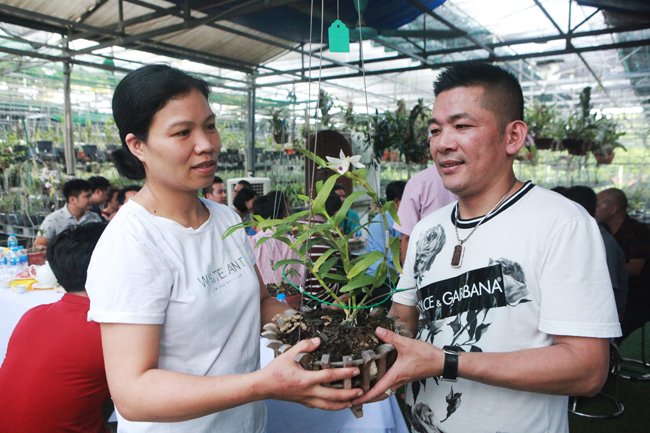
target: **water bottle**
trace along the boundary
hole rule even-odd
[[[16,254],[13,249],[11,250],[10,250],[7,256],[8,268],[9,277],[12,278],[14,277],[20,272],[18,258]]]
[[[17,250],[16,254],[19,259],[19,263],[20,271],[21,271],[25,270],[28,266],[28,256],[26,251],[25,251],[23,246],[19,246]]]
[[[13,234],[11,234],[8,238],[8,248],[10,249],[19,247],[18,246],[18,242],[16,236]]]
[[[286,300],[286,295],[284,294],[277,294],[276,297],[277,301],[280,302],[280,303],[288,306],[288,304]]]
[[[9,279],[7,269],[7,263],[5,253],[4,251],[0,251],[0,281],[6,280]]]

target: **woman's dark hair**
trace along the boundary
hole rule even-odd
[[[325,209],[328,215],[332,217],[339,211],[343,204],[339,195],[332,191],[326,200],[325,205]]]
[[[84,292],[87,275],[87,270],[93,251],[107,224],[98,222],[84,224],[71,226],[55,236],[49,241],[46,256],[48,262],[59,284],[68,292]]]
[[[146,176],[144,166],[140,160],[131,153],[125,141],[127,135],[132,132],[142,143],[147,141],[149,129],[157,112],[161,110],[169,100],[181,98],[194,90],[201,92],[207,99],[210,92],[210,88],[207,82],[167,65],[158,64],[145,66],[130,73],[119,83],[115,90],[112,101],[113,116],[122,142],[122,147],[112,152],[111,158],[121,176],[134,180],[143,180]]]
[[[386,201],[393,201],[397,199],[401,200],[403,195],[404,190],[407,182],[398,180],[399,181],[393,181],[388,184],[386,188]]]
[[[246,202],[256,197],[257,197],[257,193],[251,188],[243,187],[233,199],[233,206],[242,213],[248,213],[248,209],[246,205]]]

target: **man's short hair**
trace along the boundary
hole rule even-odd
[[[239,184],[246,188],[251,188],[252,190],[252,186],[251,183],[247,181],[242,179],[243,180],[238,181],[238,185]]]
[[[94,249],[107,224],[98,222],[71,226],[55,236],[49,241],[46,256],[48,262],[59,284],[68,292],[78,292],[85,291],[85,286],[87,275],[87,269]]]
[[[597,200],[597,196],[595,192],[590,188],[586,186],[574,186],[569,188],[562,192],[563,196],[583,206],[592,217],[595,216]]]
[[[63,193],[67,203],[69,202],[69,198],[72,197],[78,198],[82,192],[92,192],[94,191],[90,182],[86,180],[80,179],[73,179],[66,182],[63,186]]]
[[[605,202],[609,204],[618,206],[619,211],[627,212],[628,205],[628,201],[626,195],[622,190],[615,188],[609,188],[601,192],[601,197]]]
[[[514,120],[523,120],[524,104],[522,89],[516,77],[508,71],[488,63],[480,62],[467,62],[449,68],[442,72],[434,83],[434,93],[436,97],[442,92],[460,87],[480,86],[486,91],[482,101],[482,106],[486,109],[492,111],[501,121],[501,129]]]
[[[386,187],[386,201],[393,201],[397,199],[401,200],[407,182],[399,180],[400,181],[393,181],[389,183]]]
[[[128,185],[120,190],[118,194],[118,201],[119,205],[123,205],[126,199],[126,193],[130,191],[140,192],[141,187],[137,185]]]
[[[325,209],[328,215],[331,217],[333,216],[339,211],[343,204],[339,195],[334,192],[331,192],[327,199],[325,203]]]
[[[106,191],[110,188],[111,184],[110,184],[109,180],[101,176],[95,176],[88,178],[88,180],[92,187],[92,191],[95,192],[98,188],[102,191]]]
[[[233,206],[242,213],[246,213],[248,210],[246,204],[246,202],[258,196],[257,194],[252,188],[244,187],[236,195],[233,200]]]
[[[208,186],[202,189],[202,194],[204,198],[207,197],[208,194],[212,194],[213,192],[213,185],[216,184],[220,183],[224,184],[223,179],[218,176],[215,176],[213,182]]]
[[[279,219],[283,218],[282,214],[283,206],[279,203],[275,203],[275,197],[270,195],[262,195],[264,196],[259,196],[253,201],[252,214],[257,215],[265,219]]]
[[[334,185],[332,191],[334,192],[339,190],[343,190],[345,193],[345,187],[342,185],[337,183],[337,184]]]
[[[274,203],[274,206],[277,210],[275,219],[279,219],[287,217],[289,213],[289,204],[285,193],[279,190],[270,191],[267,195],[272,198]]]
[[[108,190],[107,195],[107,203],[111,201],[114,195],[119,193],[120,190],[118,188],[112,187]]]

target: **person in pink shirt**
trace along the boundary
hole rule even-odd
[[[283,269],[273,270],[274,264],[285,259],[301,259],[287,244],[275,239],[264,242],[261,246],[255,247],[258,241],[263,238],[272,236],[273,232],[270,230],[262,231],[262,229],[255,228],[256,234],[252,236],[247,236],[256,257],[256,263],[262,277],[264,284],[279,284],[284,282]],[[257,197],[254,201],[252,207],[252,215],[258,215],[265,219],[281,219],[286,217],[286,208],[280,203],[276,203],[275,195],[268,194],[266,195]],[[299,275],[293,275],[288,277],[293,284],[298,286],[302,283],[303,267],[298,265],[290,265],[286,267],[287,273],[291,268],[296,269]]]
[[[407,182],[398,212],[398,216],[401,224],[395,223],[393,227],[402,234],[400,244],[400,262],[403,266],[411,233],[415,225],[423,218],[436,210],[445,206],[457,200],[457,197],[446,189],[438,172],[434,164],[432,166],[416,174]]]

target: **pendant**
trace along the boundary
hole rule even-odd
[[[463,244],[459,244],[454,247],[454,251],[451,262],[451,266],[454,267],[461,267],[464,253],[464,249],[462,245]]]

